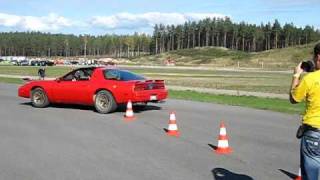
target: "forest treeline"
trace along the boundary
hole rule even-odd
[[[252,24],[248,24],[244,22],[238,23],[234,23],[227,17],[223,19],[205,19],[198,22],[187,22],[183,25],[172,26],[156,25],[154,31],[152,45],[152,49],[155,54],[173,50],[198,47],[217,46],[228,48],[235,50],[240,50],[250,52],[254,52],[286,47],[305,44],[316,41],[320,39],[320,31],[311,26],[308,25],[303,28],[297,27],[291,23],[287,23],[282,26],[277,19],[272,23],[258,25]]]
[[[149,54],[150,50],[150,44],[152,39],[148,35],[135,33],[134,35],[107,35],[99,36],[83,35],[75,36],[77,35],[55,34],[36,32],[2,32],[0,35],[0,56],[49,56],[47,57],[56,56],[62,56],[66,57],[75,56],[101,56],[124,57],[128,57],[139,56],[143,54]]]
[[[277,19],[272,23],[256,25],[243,22],[239,23],[234,23],[227,17],[222,19],[209,18],[195,22],[189,22],[179,25],[166,25],[159,24],[155,25],[153,35],[135,33],[132,35],[119,35],[111,34],[96,36],[89,35],[55,34],[36,32],[4,32],[0,33],[0,56],[62,56],[66,57],[75,56],[98,56],[121,57],[134,57],[151,54],[157,54],[169,51],[183,49],[199,47],[217,46],[222,47],[249,52],[254,52],[305,44],[320,40],[320,31],[311,26],[297,27],[291,23],[287,23],[282,26]]]

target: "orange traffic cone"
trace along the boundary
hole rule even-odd
[[[170,114],[169,125],[167,131],[167,135],[172,136],[176,136],[176,137],[180,136],[180,131],[179,133],[178,128],[176,122],[176,117],[174,112],[171,112]]]
[[[301,173],[301,168],[299,168],[299,175],[297,176],[296,177],[294,180],[302,180]]]
[[[127,107],[126,111],[125,116],[124,116],[126,121],[131,121],[136,119],[134,115],[132,107],[132,103],[130,99],[127,104]]]
[[[220,131],[218,141],[218,146],[214,151],[219,154],[228,154],[232,152],[232,150],[229,146],[228,141],[228,137],[226,132],[226,128],[223,122],[221,122],[220,127]]]

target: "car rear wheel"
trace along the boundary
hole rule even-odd
[[[96,94],[95,99],[94,105],[96,110],[100,113],[102,113],[104,114],[112,112],[116,110],[117,106],[117,105],[112,94],[109,92],[105,90],[101,90]]]
[[[31,101],[33,106],[39,108],[43,108],[49,105],[49,101],[47,96],[45,92],[42,88],[36,88],[31,91]]]

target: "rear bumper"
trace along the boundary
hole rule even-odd
[[[160,90],[155,90],[139,91],[134,93],[134,97],[132,98],[132,102],[154,102],[161,101],[165,100],[168,96],[168,91],[166,89],[162,89]]]

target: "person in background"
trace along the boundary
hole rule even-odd
[[[38,71],[38,75],[40,80],[44,80],[45,76],[45,68],[44,67],[40,67]]]
[[[306,104],[306,108],[303,117],[302,124],[299,128],[297,133],[297,137],[301,138],[300,153],[300,157],[301,175],[303,180],[319,180],[320,178],[319,172],[320,168],[320,70],[320,43],[317,43],[314,48],[313,61],[310,61],[306,64],[313,64],[314,68],[314,71],[308,73],[301,78],[301,74],[304,72],[304,66],[302,62],[296,67],[295,66],[290,92],[290,102],[293,104],[301,102],[304,100]]]

